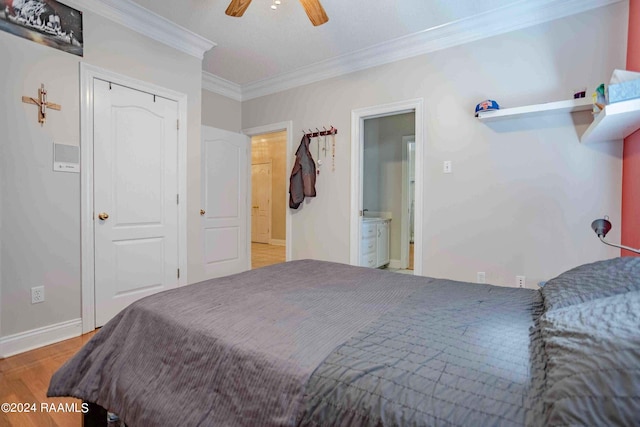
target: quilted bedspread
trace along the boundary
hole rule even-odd
[[[102,328],[83,349],[52,376],[49,396],[73,396],[98,404],[119,415],[130,426],[193,425],[234,426],[313,425],[530,425],[537,410],[532,402],[540,401],[541,351],[535,325],[542,303],[539,291],[507,288],[419,277],[319,261],[304,260],[290,262],[212,280],[157,294],[130,305]]]
[[[380,425],[397,426],[472,425],[513,426],[538,424],[535,417],[540,410],[539,399],[544,383],[542,347],[534,321],[540,313],[541,299],[536,291],[439,280],[417,290],[395,308],[368,325],[334,351],[315,371],[307,385],[307,401],[300,425],[339,425],[343,426]]]

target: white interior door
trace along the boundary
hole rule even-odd
[[[271,204],[272,182],[272,167],[271,163],[261,163],[252,165],[252,226],[251,233],[253,242],[262,243],[270,243],[271,235]]]
[[[250,140],[248,136],[219,129],[203,126],[201,131],[202,139],[201,147],[202,153],[201,189],[202,193],[202,225],[204,268],[208,277],[218,277],[243,271],[249,269],[248,226],[248,187]]]
[[[95,261],[95,307],[96,327],[102,326],[127,305],[145,296],[177,286],[178,280],[178,178],[177,174],[178,152],[178,107],[177,102],[115,84],[94,79],[94,215]]]

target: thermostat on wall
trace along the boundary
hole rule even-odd
[[[79,148],[78,146],[54,143],[53,170],[59,172],[66,172],[79,173],[80,169],[79,164]]]

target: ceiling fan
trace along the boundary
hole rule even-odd
[[[327,15],[319,0],[299,0],[305,10],[307,15],[314,26],[318,26],[324,24],[329,20]],[[232,0],[225,12],[227,15],[235,17],[241,17],[244,13],[250,4],[252,0]]]

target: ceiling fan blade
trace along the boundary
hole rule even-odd
[[[249,6],[252,0],[232,0],[225,12],[229,16],[237,17],[241,17]]]
[[[329,19],[326,13],[319,0],[299,0],[305,10],[310,20],[314,26],[318,26],[328,22]]]

